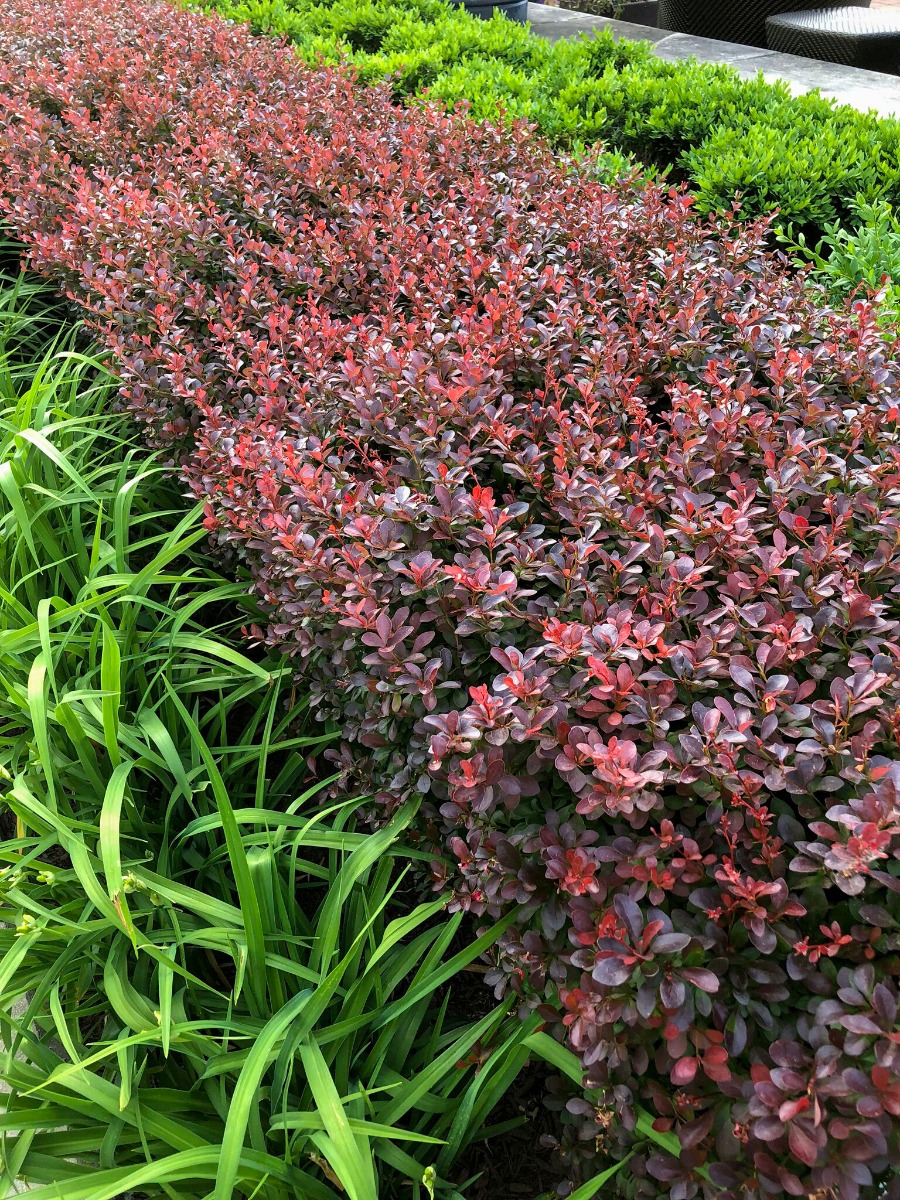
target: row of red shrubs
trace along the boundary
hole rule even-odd
[[[341,723],[345,768],[389,809],[411,794],[424,795],[417,836],[453,853],[437,879],[457,904],[493,919],[515,906],[519,921],[503,941],[492,980],[540,1011],[581,1056],[595,1097],[570,1105],[586,1145],[614,1158],[638,1145],[618,1190],[633,1197],[897,1196],[900,1153],[900,904],[900,451],[900,374],[868,308],[832,313],[764,251],[765,230],[700,223],[681,194],[593,185],[522,131],[392,105],[386,91],[361,92],[339,72],[301,70],[287,51],[212,19],[132,0],[4,0],[0,5],[1,206],[38,268],[63,282],[114,352],[129,407],[155,442],[175,445],[215,542],[248,565],[272,624],[257,635],[293,655],[321,715]],[[633,1133],[639,1106],[681,1139],[678,1161]]]

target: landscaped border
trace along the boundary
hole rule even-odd
[[[257,636],[293,655],[317,711],[336,719],[341,771],[371,784],[376,818],[413,814],[421,852],[434,847],[436,885],[505,932],[491,982],[571,1041],[594,1094],[578,1108],[590,1146],[630,1165],[627,1178],[679,1197],[705,1186],[719,1196],[836,1189],[844,1198],[887,1178],[897,1150],[896,976],[891,908],[898,884],[900,670],[889,648],[896,639],[898,372],[869,308],[831,312],[765,252],[765,229],[697,219],[684,195],[627,181],[604,187],[521,130],[395,104],[385,89],[363,92],[341,72],[301,70],[294,56],[229,24],[159,6],[7,3],[0,38],[4,205],[37,264],[82,305],[117,359],[130,408],[179,459],[217,542],[247,565],[272,620]],[[228,1200],[237,1140],[218,1192]],[[265,959],[256,924],[247,956]],[[256,891],[236,872],[251,915]],[[107,853],[103,870],[118,882],[119,860]],[[213,787],[224,830],[230,809]]]

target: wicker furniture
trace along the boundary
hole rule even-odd
[[[524,23],[527,19],[528,0],[484,0],[452,0],[455,4],[465,7],[470,14],[489,20],[496,12],[500,12],[512,20]]]
[[[773,15],[808,8],[810,0],[659,0],[659,27],[673,31],[736,43],[766,47],[766,19]],[[833,3],[820,4],[820,8],[843,6],[847,0],[833,0]],[[868,7],[869,0],[860,0],[860,7]]]
[[[891,73],[900,73],[900,11],[885,8],[871,10],[852,7],[782,12],[766,20],[767,45],[773,50],[851,66]]]

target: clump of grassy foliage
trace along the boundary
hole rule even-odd
[[[239,647],[246,588],[217,574],[203,550],[204,532],[196,510],[188,513],[161,463],[146,457],[125,418],[112,413],[116,386],[44,287],[8,279],[0,290],[0,770],[6,839],[0,845],[0,994],[2,1187],[26,1179],[39,1199],[98,1200],[124,1195],[257,1200],[464,1196],[457,1161],[473,1139],[491,1136],[491,1112],[532,1054],[544,1055],[579,1077],[562,1048],[500,1004],[475,1020],[452,1001],[460,974],[503,929],[466,938],[461,916],[443,917],[441,901],[416,902],[402,836],[411,808],[375,834],[355,829],[356,798],[323,806],[309,758],[326,735],[304,733],[304,705],[281,658],[253,659]]]

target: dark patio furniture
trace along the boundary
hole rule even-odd
[[[736,43],[766,47],[766,19],[775,14],[807,8],[810,0],[715,0],[659,0],[659,27],[678,32]],[[833,4],[822,4],[821,8],[843,6],[847,0],[834,0]],[[860,7],[867,7],[870,0],[860,0]]]
[[[452,0],[456,4],[465,8],[469,13],[484,19],[490,19],[498,12],[515,21],[522,22],[527,21],[527,12],[528,0]]]
[[[632,23],[643,24],[654,27],[658,25],[658,5],[657,0],[628,0],[622,6],[617,16],[619,20]]]
[[[860,68],[895,74],[900,73],[900,13],[895,9],[864,9],[846,7],[783,12],[768,18],[766,22],[767,44],[772,50]]]

